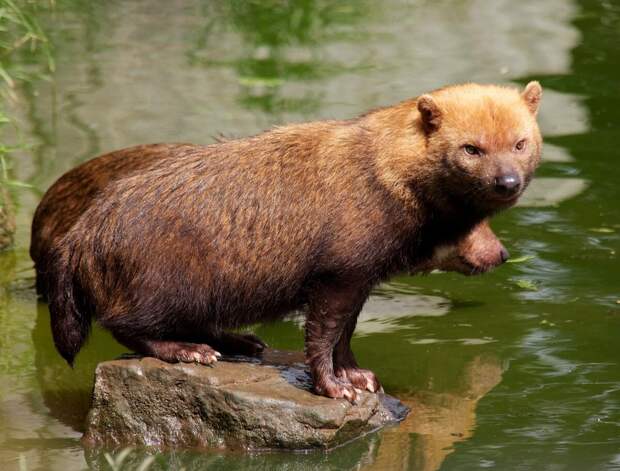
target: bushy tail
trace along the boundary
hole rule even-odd
[[[51,328],[56,348],[62,357],[72,366],[75,357],[81,348],[89,334],[91,322],[91,314],[83,309],[84,305],[78,273],[79,258],[76,254],[75,247],[63,246],[62,250],[57,252],[52,256],[48,281],[49,291],[48,295],[51,318]]]

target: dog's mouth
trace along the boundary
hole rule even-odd
[[[473,276],[482,274],[487,272],[493,268],[493,265],[475,263],[470,261],[466,258],[462,256],[459,256],[458,259],[460,266],[459,272],[467,276]]]
[[[507,205],[511,205],[514,204],[518,200],[522,193],[522,191],[520,191],[512,195],[507,196],[497,195],[496,194],[495,199],[500,202]]]
[[[505,197],[492,193],[491,193],[486,201],[485,210],[489,213],[493,214],[499,211],[505,210],[515,205],[522,193],[518,193],[509,197]]]
[[[523,193],[523,189],[521,189],[515,193],[506,195],[501,194],[491,190],[488,193],[488,197],[491,202],[495,205],[501,207],[507,207],[511,206],[516,203]]]

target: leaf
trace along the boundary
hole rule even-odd
[[[239,77],[238,80],[241,85],[248,86],[254,86],[277,87],[283,83],[282,79],[267,77]]]
[[[535,256],[531,255],[526,255],[524,256],[523,256],[515,258],[511,258],[506,261],[506,263],[522,263],[530,260],[535,258]]]
[[[616,230],[606,227],[601,227],[597,228],[590,228],[589,231],[599,233],[614,233],[615,231]]]
[[[155,456],[150,456],[146,458],[145,458],[136,470],[137,471],[147,471],[155,460]]]
[[[6,70],[0,64],[0,78],[6,82],[7,86],[10,88],[14,88],[15,84],[13,80]]]
[[[104,455],[105,458],[108,463],[113,470],[116,469],[114,460],[113,459],[111,455],[111,454],[106,452]]]
[[[18,181],[16,180],[3,180],[5,181],[0,180],[0,182],[7,185],[8,186],[10,186],[18,188],[23,188],[30,189],[34,188],[33,186],[27,183]]]
[[[114,456],[113,460],[115,469],[119,470],[122,469],[122,465],[125,460],[132,452],[132,448],[127,447],[127,448],[122,449],[119,453]]]
[[[515,284],[520,288],[525,290],[534,291],[538,291],[538,288],[534,282],[530,280],[524,279],[519,279],[515,281]]]

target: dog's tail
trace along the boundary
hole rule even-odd
[[[61,248],[54,251],[48,266],[50,270],[48,277],[49,289],[48,295],[51,318],[51,328],[55,345],[61,356],[72,366],[74,359],[89,335],[91,324],[91,313],[84,309],[84,305],[80,281],[79,270],[80,258],[74,244],[68,243],[60,244]]]

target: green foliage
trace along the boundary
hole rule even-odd
[[[40,77],[43,73],[54,70],[54,63],[49,42],[42,30],[36,18],[36,14],[40,9],[40,2],[25,0],[0,0],[0,133],[8,125],[15,126],[8,114],[6,105],[8,100],[17,100],[16,90],[20,83],[30,80],[33,76]],[[14,224],[13,209],[6,187],[26,187],[29,185],[10,179],[9,174],[10,166],[8,160],[9,155],[17,148],[24,148],[23,144],[16,147],[9,146],[0,140],[0,249],[10,246],[15,228]],[[17,60],[22,53],[28,53],[28,60]]]
[[[0,0],[0,98],[2,102],[0,106],[0,127],[8,125],[12,122],[6,111],[6,100],[17,100],[15,91],[20,83],[29,80],[34,76],[40,77],[44,73],[54,71],[54,64],[49,41],[39,25],[36,16],[41,7],[39,2],[24,0]],[[7,157],[14,148],[9,147],[0,143],[0,185],[22,186],[17,182],[11,181],[8,177],[8,167]],[[28,53],[30,59],[26,61],[15,60],[24,51]]]
[[[4,83],[5,91],[11,92],[19,81],[29,78],[28,68],[22,67],[16,67],[14,59],[15,55],[25,50],[29,52],[38,62],[42,62],[48,70],[54,71],[54,64],[49,41],[39,25],[36,15],[40,8],[35,1],[19,0],[0,0],[0,78]],[[38,56],[36,52],[40,53],[40,59]]]

